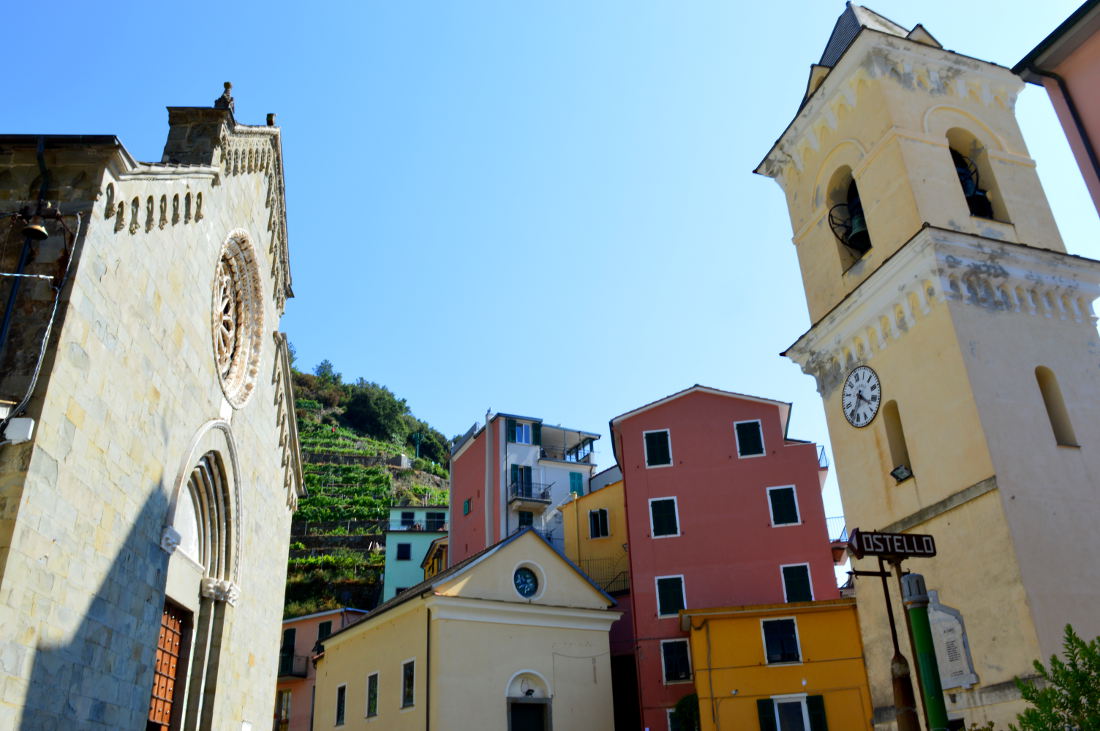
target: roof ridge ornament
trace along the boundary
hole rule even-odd
[[[231,94],[232,88],[232,83],[227,80],[224,84],[224,90],[221,96],[216,99],[213,104],[214,108],[219,109],[226,109],[233,113],[235,103]]]

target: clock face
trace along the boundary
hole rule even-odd
[[[526,598],[530,598],[535,595],[538,589],[538,578],[530,568],[522,567],[515,571],[513,579],[515,587],[521,596]]]
[[[866,427],[876,416],[881,403],[881,385],[877,374],[870,368],[866,366],[858,366],[850,372],[844,383],[842,397],[842,406],[844,414],[849,423],[858,428]]]

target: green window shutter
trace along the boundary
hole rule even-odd
[[[463,504],[463,514],[467,516],[470,512],[470,500],[466,499]]]
[[[598,511],[602,537],[603,536],[609,536],[608,513],[606,509],[601,509]]]
[[[820,694],[806,697],[806,703],[810,724],[810,731],[828,731],[826,718],[824,698]]]
[[[646,462],[647,466],[658,466],[671,464],[669,441],[669,435],[667,431],[657,431],[645,434],[645,448]]]
[[[512,464],[510,468],[510,476],[512,485],[518,485],[520,481],[519,465]]]
[[[771,508],[773,525],[786,525],[799,523],[799,519],[795,492],[794,488],[777,488],[768,491]]]
[[[782,567],[782,573],[787,602],[797,602],[812,601],[812,590],[810,582],[808,566],[799,565]]]
[[[515,443],[516,423],[515,419],[508,418],[506,421],[507,442]]]
[[[764,454],[764,448],[760,422],[752,421],[739,423],[735,425],[736,430],[737,444],[739,456],[749,456]]]
[[[678,529],[676,511],[674,501],[670,499],[663,499],[650,502],[653,531],[653,536],[677,535]]]
[[[535,445],[541,445],[541,423],[534,423],[532,426],[532,443]]]
[[[658,614],[663,615],[672,615],[684,608],[683,595],[683,584],[681,578],[662,578],[657,580],[658,598]]]
[[[583,476],[579,473],[570,473],[570,492],[579,496],[583,496]]]
[[[599,517],[597,511],[589,511],[590,529],[590,538],[600,537],[599,528]]]
[[[757,705],[758,715],[760,726],[760,731],[777,731],[775,721],[774,702],[769,698],[765,699],[757,699]]]

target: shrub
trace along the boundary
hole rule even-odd
[[[1017,678],[1016,683],[1024,700],[1032,706],[1017,716],[1020,727],[1010,726],[1013,731],[1063,731],[1070,728],[1079,731],[1100,731],[1100,637],[1085,643],[1076,633],[1068,623],[1064,629],[1063,650],[1065,661],[1051,655],[1049,671],[1038,659],[1033,665],[1042,683],[1025,682]]]

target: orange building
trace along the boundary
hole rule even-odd
[[[830,728],[851,731],[872,729],[872,707],[854,598],[818,601],[707,609],[688,609],[680,612],[680,628],[690,632],[690,647],[694,670],[694,687],[699,699],[701,731],[728,729],[825,731]]]

